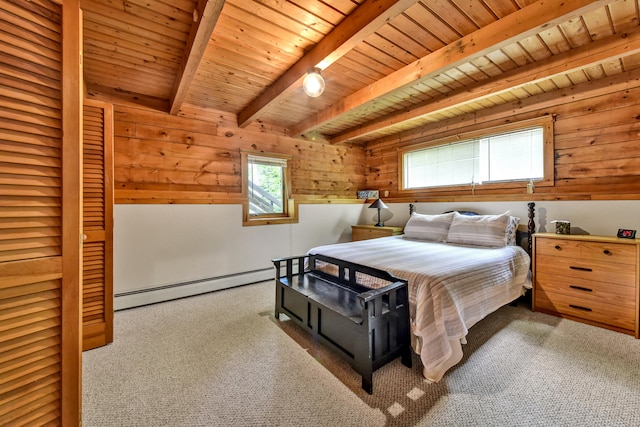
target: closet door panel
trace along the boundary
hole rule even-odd
[[[64,5],[47,0],[29,1],[4,1],[0,2],[0,23],[6,30],[0,43],[0,420],[2,425],[78,425],[80,408],[80,348],[78,303],[80,268],[80,205],[80,161],[73,151],[79,151],[81,119],[79,115],[80,87],[78,38],[80,26],[78,2],[66,1]],[[78,86],[64,87],[73,82]]]
[[[83,110],[83,281],[82,293],[83,339],[83,350],[95,348],[113,342],[113,336],[113,162],[113,114],[111,105],[85,99]]]

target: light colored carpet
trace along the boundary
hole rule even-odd
[[[403,366],[398,359],[373,373],[374,395],[369,395],[360,388],[360,378],[343,360],[311,340],[309,335],[290,322],[273,319],[275,286],[271,281],[115,313],[114,344],[83,353],[83,426],[115,426],[517,426],[640,426],[640,341],[626,335],[530,311],[526,306],[505,306],[473,327],[463,348],[465,359],[436,384],[426,382],[420,373],[422,367],[416,355],[412,370]]]

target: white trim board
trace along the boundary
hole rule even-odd
[[[115,311],[182,298],[254,283],[269,280],[274,278],[274,268],[266,268],[268,269],[257,270],[236,274],[192,281],[120,293],[114,295],[114,309]]]

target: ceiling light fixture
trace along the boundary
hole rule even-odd
[[[320,74],[321,70],[315,66],[314,68],[310,69],[303,81],[303,89],[306,94],[311,97],[316,97],[320,96],[323,92],[325,88],[325,82]]]

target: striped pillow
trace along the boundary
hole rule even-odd
[[[448,232],[447,242],[468,245],[492,247],[504,247],[507,242],[507,226],[510,220],[509,212],[499,215],[487,215],[467,216],[461,215],[456,212]]]
[[[454,217],[454,212],[435,215],[420,214],[413,212],[404,229],[404,237],[423,240],[434,241],[445,241],[447,237],[450,225]]]

